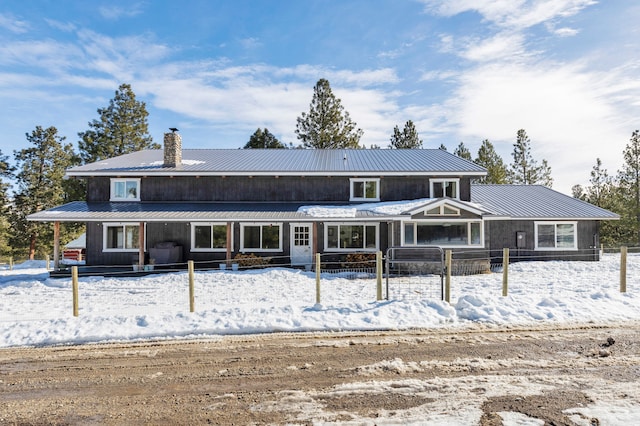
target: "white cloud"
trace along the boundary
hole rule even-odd
[[[620,161],[621,153],[628,140],[628,121],[638,113],[630,109],[628,104],[617,100],[617,96],[633,95],[630,90],[638,91],[638,82],[628,74],[614,70],[606,74],[587,70],[581,64],[560,64],[549,62],[541,62],[536,64],[491,64],[468,70],[459,81],[460,85],[448,103],[450,124],[457,128],[458,134],[469,148],[476,149],[482,139],[488,138],[502,150],[503,159],[508,161],[517,130],[524,127],[532,141],[534,157],[545,158],[549,161],[559,190],[568,192],[575,179],[575,170],[585,170],[584,180],[588,180],[588,172],[599,156],[610,169],[616,169]]]
[[[469,11],[474,11],[478,13],[486,20],[500,27],[515,29],[523,29],[558,18],[563,18],[574,15],[587,7],[597,3],[593,0],[422,0],[426,7],[428,12],[434,13],[444,16],[452,16]]]
[[[524,36],[519,33],[501,32],[491,38],[478,41],[470,42],[460,54],[463,58],[477,62],[486,62],[498,59],[511,59],[525,55],[524,42]]]
[[[0,28],[4,28],[16,34],[22,34],[28,32],[30,28],[30,24],[26,21],[19,19],[14,16],[10,14],[6,14],[0,13]]]
[[[116,20],[125,17],[127,18],[136,16],[143,12],[143,3],[134,3],[125,8],[113,5],[107,6],[102,6],[98,9],[100,14],[105,18],[111,20]]]

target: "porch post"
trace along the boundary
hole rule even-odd
[[[226,253],[226,259],[225,263],[227,267],[228,266],[231,259],[232,247],[231,248],[232,236],[232,232],[233,222],[227,222]]]
[[[59,270],[60,250],[60,222],[55,220],[54,225],[54,245],[53,249],[54,263],[54,270]]]
[[[144,265],[145,261],[145,236],[144,238],[145,232],[145,224],[144,222],[140,222],[139,227],[139,257],[138,262],[141,267]]]
[[[312,253],[315,257],[315,255],[318,251],[317,245],[318,239],[318,222],[314,221],[312,224],[313,233],[312,246]]]

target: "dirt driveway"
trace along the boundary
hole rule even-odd
[[[626,419],[640,413],[640,323],[602,327],[481,329],[458,331],[419,330],[400,332],[312,333],[225,337],[207,340],[88,345],[65,347],[0,349],[0,424],[78,424],[147,424],[151,425],[196,424],[467,424],[498,425],[511,418],[511,424],[598,425],[607,423],[598,416],[598,407],[609,406],[608,418]],[[521,423],[530,417],[542,420],[538,423]]]

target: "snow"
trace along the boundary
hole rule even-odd
[[[43,262],[29,262],[0,270],[0,347],[57,345],[181,338],[213,338],[224,335],[285,331],[394,330],[417,328],[455,329],[522,325],[595,323],[602,324],[640,320],[640,254],[629,254],[627,268],[627,292],[620,293],[620,255],[605,254],[600,262],[522,262],[509,265],[509,294],[502,297],[502,273],[452,277],[451,303],[441,301],[440,277],[414,277],[390,280],[389,300],[376,301],[376,282],[374,278],[348,279],[340,275],[321,274],[320,303],[316,301],[315,273],[283,268],[245,271],[195,271],[195,312],[189,312],[188,276],[186,272],[150,275],[143,277],[81,277],[79,283],[79,317],[73,317],[71,278],[50,279]],[[621,424],[637,422],[640,417],[640,406],[614,398],[616,391],[606,392],[609,383],[602,379],[593,405],[572,410],[572,418],[598,417],[603,424]],[[394,383],[370,381],[367,377],[375,378],[377,369],[395,370],[398,374],[428,368],[426,363],[406,363],[400,358],[361,368],[359,372],[367,381],[352,385],[384,392],[416,392],[431,398],[429,381],[407,381],[406,388]],[[471,403],[453,409],[443,406],[441,411],[414,413],[415,417],[393,418],[400,423],[411,424],[414,419],[430,420],[430,424],[475,424],[479,418],[478,406]],[[542,392],[541,382],[532,377],[498,379],[493,376],[487,378],[487,392]],[[450,381],[452,394],[468,393],[469,401],[478,400],[471,387],[459,382],[462,378],[441,379]],[[515,413],[502,413],[506,425],[540,424]],[[357,389],[334,389],[335,392],[357,392]]]
[[[317,205],[301,206],[297,211],[313,217],[338,218],[355,218],[358,211],[367,211],[378,214],[387,215],[398,215],[415,209],[428,203],[432,199],[427,198],[423,199],[400,201],[365,203],[344,206],[322,205]]]

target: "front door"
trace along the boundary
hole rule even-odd
[[[313,262],[313,231],[312,224],[306,223],[291,223],[290,226],[291,243],[290,248],[291,265],[311,265]]]

